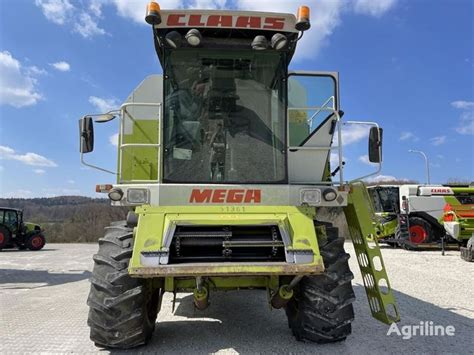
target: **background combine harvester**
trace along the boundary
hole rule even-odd
[[[359,182],[349,184],[343,180],[343,165],[331,168],[329,159],[332,149],[342,158],[341,119],[338,74],[334,72],[289,72],[288,68],[300,37],[310,28],[309,8],[301,6],[296,19],[292,14],[190,10],[162,10],[153,1],[147,8],[146,21],[152,25],[153,40],[164,74],[149,76],[134,90],[120,109],[99,115],[87,115],[80,120],[81,160],[86,165],[99,168],[84,161],[84,154],[93,151],[93,121],[104,122],[119,117],[118,171],[108,171],[117,177],[116,184],[97,185],[97,191],[107,193],[114,206],[129,206],[131,211],[126,221],[113,223],[99,243],[99,252],[95,255],[91,289],[88,301],[91,338],[99,347],[128,348],[146,343],[151,337],[164,292],[193,292],[195,308],[203,309],[208,306],[209,294],[214,291],[236,289],[261,289],[267,291],[272,307],[285,309],[291,330],[297,339],[325,343],[343,340],[350,334],[354,299],[347,254],[344,250],[344,238],[332,224],[317,219],[320,207],[344,208],[373,316],[386,324],[397,321],[399,316],[375,236],[377,232],[373,208],[365,186]],[[369,131],[369,157],[371,162],[381,163],[382,131],[375,122],[345,122],[365,125]],[[340,177],[337,182],[330,181],[337,171]],[[336,135],[340,146],[331,146]]]
[[[384,226],[383,231],[379,236],[379,240],[390,244],[400,245],[410,249],[432,247],[439,247],[444,237],[448,243],[455,243],[464,247],[473,235],[474,231],[474,187],[469,187],[434,185],[422,185],[408,184],[406,185],[382,185],[369,187],[369,192],[372,198],[376,211]]]

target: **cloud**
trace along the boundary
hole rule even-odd
[[[400,142],[401,141],[409,140],[414,142],[419,141],[419,139],[414,133],[410,132],[402,132],[399,138]]]
[[[220,9],[224,8],[226,4],[226,0],[195,0],[190,3],[188,7],[190,8],[197,9]]]
[[[366,155],[359,156],[358,160],[363,163],[369,165],[378,165],[378,163],[373,163],[369,161],[369,157],[366,153]]]
[[[63,188],[45,188],[47,189],[42,189],[42,196],[50,197],[63,196],[68,195],[72,195],[76,196],[81,194],[81,190],[77,189]]]
[[[74,13],[74,6],[67,0],[36,0],[35,2],[36,6],[40,7],[45,17],[50,21],[57,24],[61,25],[65,24],[68,17]]]
[[[116,147],[118,147],[119,135],[120,134],[116,133],[112,135],[109,138],[109,140],[110,144]]]
[[[30,198],[33,196],[33,192],[29,190],[23,189],[18,189],[18,190],[7,192],[9,193],[0,193],[0,197],[5,198]]]
[[[4,171],[4,167],[2,166],[0,166],[0,172]]]
[[[37,88],[37,79],[33,76],[45,73],[46,72],[34,66],[25,69],[20,62],[12,56],[10,52],[6,51],[2,51],[0,54],[0,105],[8,105],[19,108],[21,107],[35,105],[42,97]]]
[[[71,180],[66,181],[70,184],[75,184],[75,180],[70,179]]]
[[[450,104],[455,108],[460,109],[470,109],[474,108],[474,102],[470,101],[466,101],[460,100],[459,101],[455,101]]]
[[[33,166],[48,167],[57,167],[57,164],[53,161],[41,155],[35,153],[29,152],[25,154],[19,154],[13,149],[9,147],[5,146],[0,146],[0,159],[9,160],[14,160],[19,161],[27,165]]]
[[[94,96],[90,96],[89,99],[89,103],[93,105],[98,111],[98,112],[103,113],[108,112],[117,108],[119,104],[117,100],[113,98],[106,99]]]
[[[347,145],[355,143],[367,138],[369,134],[369,126],[365,125],[344,125],[342,128],[342,138],[343,146],[347,146]],[[338,136],[337,131],[334,135],[334,146],[338,146]]]
[[[53,66],[56,70],[64,72],[70,71],[70,64],[64,61],[60,61],[49,65]]]
[[[453,107],[462,111],[460,116],[458,125],[455,130],[460,134],[465,135],[474,135],[474,101],[455,101],[451,103]]]
[[[409,180],[405,178],[398,178],[394,176],[388,175],[376,175],[376,176],[365,179],[367,182],[372,183],[394,182],[396,181],[401,182],[408,182]]]
[[[33,171],[35,174],[42,175],[46,173],[47,172],[43,169],[34,169]]]
[[[82,12],[79,16],[78,21],[74,25],[74,31],[78,33],[85,38],[92,37],[96,35],[102,35],[106,34],[106,31],[98,26],[96,19],[86,12]]]
[[[446,136],[444,135],[440,136],[437,136],[430,139],[432,145],[437,146],[444,144],[446,141]]]
[[[50,21],[58,25],[63,25],[72,24],[72,30],[85,38],[89,38],[98,35],[102,35],[107,34],[105,30],[99,27],[98,20],[101,15],[101,3],[106,1],[94,0],[90,2],[88,7],[77,8],[68,0],[36,0],[35,3],[42,11],[45,17]],[[82,3],[79,2],[75,4],[81,6]],[[141,10],[144,11],[144,5]],[[132,4],[135,2],[129,2]]]
[[[379,17],[395,6],[396,0],[354,0],[354,10],[356,13],[374,16]]]
[[[119,15],[125,18],[129,18],[140,24],[146,25],[145,21],[144,21],[146,5],[149,3],[149,0],[136,0],[132,1],[128,0],[110,0],[115,6]],[[159,2],[161,9],[173,9],[182,8],[184,2],[179,0],[164,0]]]
[[[474,135],[474,111],[466,111],[468,112],[463,112],[460,117],[460,120],[459,125],[456,129],[456,130],[459,134],[468,135]]]

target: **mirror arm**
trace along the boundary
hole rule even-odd
[[[81,164],[85,166],[111,174],[116,175],[117,177],[118,173],[116,172],[114,172],[97,166],[90,164],[86,162],[85,163],[84,157],[84,153],[81,152],[80,157]],[[82,146],[82,143],[81,144]]]

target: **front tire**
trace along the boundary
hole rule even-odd
[[[37,251],[43,248],[46,242],[45,238],[42,234],[38,233],[35,233],[28,237],[28,238],[26,242],[25,247],[33,251]],[[21,251],[23,246],[20,246]]]
[[[127,270],[132,253],[132,229],[125,226],[125,222],[120,224],[115,223],[106,229],[105,237],[99,240],[99,252],[93,256],[94,264],[91,280],[91,288],[87,303],[89,308],[88,324],[90,328],[90,338],[98,346],[108,348],[128,349],[145,344],[149,341],[154,330],[160,300],[162,295],[161,290],[152,287],[151,281],[130,277]]]
[[[330,343],[344,340],[351,332],[351,323],[354,318],[353,304],[355,297],[351,282],[353,275],[349,268],[348,262],[349,256],[344,250],[344,239],[338,237],[338,229],[331,226],[326,226],[326,238],[318,238],[320,250],[325,266],[325,270],[323,274],[312,276],[305,276],[294,290],[294,296],[285,307],[290,327],[297,340],[302,341],[309,341],[319,343]]]

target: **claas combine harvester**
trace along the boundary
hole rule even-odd
[[[330,152],[342,158],[342,126],[337,72],[290,72],[288,68],[300,38],[310,27],[308,6],[299,7],[298,16],[276,13],[189,10],[161,10],[156,2],[147,6],[146,22],[151,25],[154,43],[164,74],[147,77],[131,94],[118,110],[96,115],[86,115],[80,120],[81,160],[84,164],[107,171],[84,161],[84,154],[93,151],[93,121],[105,122],[117,117],[120,121],[118,149],[118,171],[109,171],[117,177],[116,183],[96,186],[97,191],[107,193],[113,206],[129,206],[130,212],[126,221],[113,223],[99,242],[88,301],[91,338],[97,345],[112,348],[129,348],[146,343],[151,337],[164,292],[193,292],[196,309],[207,308],[210,293],[223,290],[267,289],[269,302],[273,307],[285,309],[291,330],[297,339],[325,343],[343,340],[351,333],[354,295],[344,238],[332,224],[318,220],[318,210],[327,207],[343,208],[346,216],[373,317],[387,324],[398,320],[399,316],[375,236],[377,232],[373,208],[365,186],[359,182],[344,182],[342,164],[330,168]],[[382,132],[376,123],[344,122],[348,124],[365,124],[369,134],[369,155],[372,162],[381,163]],[[339,144],[331,147],[336,137]],[[337,182],[330,180],[338,173]]]

